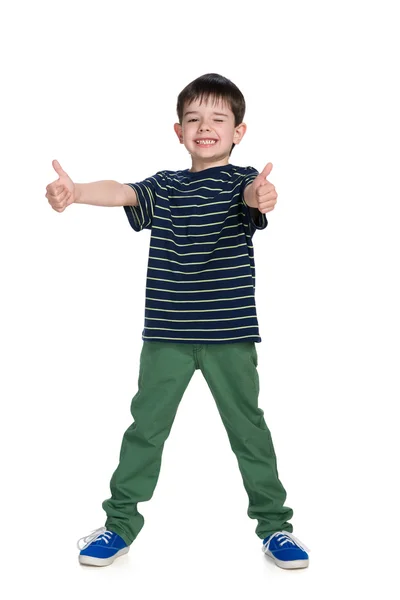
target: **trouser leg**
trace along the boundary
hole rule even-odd
[[[138,512],[137,504],[148,500],[152,497],[159,475],[164,444],[169,434],[181,399],[195,370],[193,355],[190,345],[177,343],[144,341],[140,357],[138,390],[131,403],[131,411],[134,421],[123,436],[118,467],[113,474],[110,483],[111,497],[103,502],[102,506],[107,515],[106,528],[118,533],[128,545],[136,538],[144,523],[144,517]]]
[[[294,527],[288,522],[293,516],[292,509],[285,506],[286,492],[279,478],[276,457],[270,431],[265,423],[263,410],[258,407],[259,385],[257,352],[254,341],[222,344],[204,344],[198,354],[200,367],[215,400],[229,439],[231,447],[237,458],[238,464],[249,500],[248,516],[257,520],[256,534],[262,539],[271,533],[281,530],[292,532]]]

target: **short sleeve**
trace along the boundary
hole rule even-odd
[[[265,213],[260,212],[258,208],[250,207],[246,204],[244,197],[244,191],[247,185],[252,183],[259,173],[255,168],[248,166],[243,169],[244,174],[243,179],[241,185],[241,199],[250,229],[251,236],[253,236],[257,229],[261,230],[267,228],[268,222]]]
[[[130,224],[134,230],[138,232],[144,229],[151,229],[155,207],[157,202],[157,197],[165,188],[163,172],[161,171],[140,182],[134,183],[125,183],[136,191],[138,202],[138,206],[123,206]]]

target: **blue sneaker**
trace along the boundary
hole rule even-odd
[[[79,558],[79,562],[84,565],[101,566],[106,566],[112,563],[118,557],[129,552],[129,547],[119,535],[106,529],[106,527],[101,527],[85,537],[78,540],[77,545],[80,550]],[[84,546],[79,545],[83,539]]]
[[[265,554],[273,559],[279,567],[287,569],[292,569],[308,567],[309,561],[308,553],[310,550],[291,533],[286,531],[278,531],[266,537],[263,541],[262,549]]]

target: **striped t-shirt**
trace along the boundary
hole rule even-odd
[[[240,167],[229,164],[207,168],[197,172],[164,170],[138,183],[127,183],[137,192],[138,206],[123,206],[130,224],[135,231],[151,229],[145,300],[145,321],[141,339],[148,341],[168,341],[192,343],[261,342],[258,326],[255,301],[255,268],[252,238],[257,229],[264,229],[268,223],[265,214],[246,205],[243,195],[244,188],[255,179],[259,172],[252,167]]]

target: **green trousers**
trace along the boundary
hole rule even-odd
[[[282,530],[293,532],[292,526],[288,521],[293,515],[292,509],[284,506],[286,492],[278,476],[276,457],[270,432],[265,422],[263,410],[258,407],[259,385],[257,352],[254,342],[220,343],[191,343],[144,341],[140,357],[138,390],[132,400],[131,411],[134,421],[123,436],[118,467],[113,474],[110,483],[111,498],[104,501],[102,506],[106,513],[106,527],[120,535],[128,545],[133,542],[144,525],[144,517],[138,512],[137,503],[147,501],[152,497],[159,475],[164,444],[168,437],[181,399],[196,369],[200,369],[214,398],[229,439],[231,447],[236,456],[243,483],[249,499],[247,515],[258,521],[255,533],[262,539],[271,533]]]

